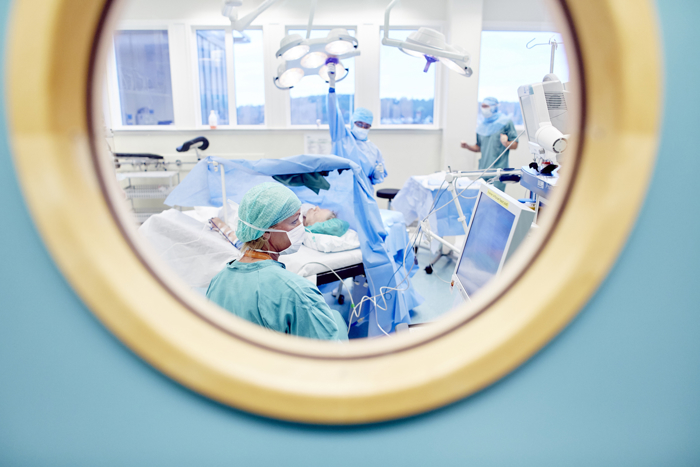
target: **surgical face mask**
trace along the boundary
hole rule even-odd
[[[357,139],[361,141],[365,141],[368,137],[369,129],[364,129],[359,127],[355,125],[353,125],[351,132],[355,137]]]
[[[481,112],[484,117],[484,118],[488,118],[492,116],[494,112],[491,106],[487,106],[489,107],[482,107],[480,108]]]
[[[278,232],[286,234],[290,242],[290,246],[284,250],[280,252],[265,250],[254,250],[260,252],[284,255],[294,254],[299,250],[303,243],[305,235],[305,230],[302,222],[292,230],[288,231],[273,229],[261,229],[240,219],[239,220],[244,224],[256,230],[267,232]]]

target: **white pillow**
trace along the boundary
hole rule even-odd
[[[338,252],[356,249],[360,247],[360,243],[358,235],[356,231],[349,229],[343,236],[339,237],[330,235],[306,232],[305,237],[303,242],[305,246],[321,252],[328,253]]]

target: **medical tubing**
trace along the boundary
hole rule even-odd
[[[471,181],[472,182],[459,192],[457,196],[461,197],[463,193],[473,185],[486,172],[491,169],[496,162],[509,150],[513,143],[517,141],[522,134],[524,134],[525,130],[522,130],[518,135],[504,150],[491,164],[490,166],[482,170],[480,175],[476,179]],[[429,215],[442,209],[449,205],[447,202],[446,204],[434,210],[430,211],[424,220],[428,220],[427,219]]]
[[[430,210],[426,216],[419,224],[418,230],[410,247],[413,248],[422,230],[422,222],[427,220],[431,214],[440,210],[449,205],[449,202],[437,209],[435,207],[437,203],[446,190],[443,189],[445,182],[444,180],[439,187],[437,196],[435,196]],[[457,195],[458,197],[462,197],[466,199],[473,199],[471,198],[463,197],[462,194],[484,174],[493,167],[494,164],[503,156],[525,131],[523,129],[518,135],[489,166],[481,172],[481,175],[470,183],[462,190]],[[408,249],[408,244],[404,249],[404,255],[402,267],[405,269],[405,262]],[[439,277],[437,278],[445,283],[451,283]],[[389,280],[399,271],[397,269]],[[404,279],[405,281],[408,277],[408,272]],[[402,281],[397,287],[404,282]],[[409,288],[410,286],[410,280],[409,282]],[[412,264],[411,271],[413,268]]]
[[[318,261],[310,261],[305,263],[301,266],[303,267],[309,264],[317,264],[321,265],[325,267],[337,277],[339,281],[343,281],[343,279],[339,276],[335,270],[326,264]],[[350,300],[353,307],[355,306],[351,295],[349,296]]]

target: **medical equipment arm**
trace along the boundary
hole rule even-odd
[[[238,20],[238,13],[235,8],[239,7],[241,2],[236,0],[225,0],[222,10],[222,14],[228,18],[231,22],[233,29],[240,32],[244,31],[257,17],[274,4],[280,0],[266,0],[260,4],[257,8],[242,18]]]

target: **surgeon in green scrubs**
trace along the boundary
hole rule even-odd
[[[269,182],[256,186],[246,193],[239,207],[236,235],[244,244],[242,258],[229,264],[210,282],[206,298],[242,318],[266,328],[287,334],[321,340],[347,340],[347,325],[339,313],[329,308],[317,287],[306,279],[286,270],[284,264],[277,261],[280,254],[290,254],[298,251],[304,237],[304,228],[300,213],[301,202],[291,190],[281,184]]]
[[[504,168],[509,167],[509,151],[518,147],[516,128],[511,119],[498,110],[499,101],[493,97],[488,97],[483,100],[480,108],[483,118],[477,126],[476,145],[471,145],[463,141],[460,146],[473,152],[481,152],[478,168],[480,170],[491,168]],[[492,184],[502,191],[506,191],[504,182],[497,181]]]

